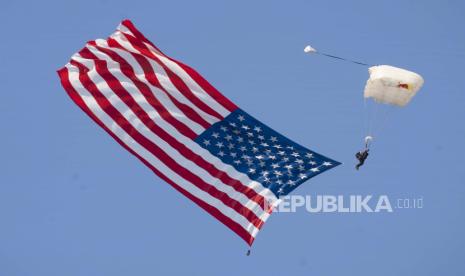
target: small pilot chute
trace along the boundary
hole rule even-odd
[[[304,52],[307,53],[315,53],[317,52],[316,49],[309,45],[308,45],[304,48]]]

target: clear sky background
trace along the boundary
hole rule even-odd
[[[465,275],[465,80],[465,1],[118,1],[2,1],[0,11],[1,36],[0,45],[0,276],[249,275]],[[423,198],[424,208],[373,214],[308,213],[302,209],[295,213],[279,213],[272,215],[258,236],[250,257],[245,256],[247,245],[228,229],[158,178],[88,118],[67,96],[55,72],[88,40],[107,37],[124,18],[131,19],[142,32],[166,53],[194,67],[236,104],[265,123],[305,146],[345,163],[310,180],[293,192],[302,195],[387,195],[394,201],[399,198]],[[407,108],[393,110],[383,132],[377,139],[366,165],[358,172],[354,170],[354,154],[362,145],[364,114],[362,93],[368,74],[365,67],[304,54],[303,47],[309,43],[321,50],[375,64],[389,64],[413,70],[424,76],[425,86]]]

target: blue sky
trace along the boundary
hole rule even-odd
[[[0,276],[239,275],[465,275],[465,169],[465,102],[463,70],[465,66],[464,1],[102,1],[6,1],[0,11],[2,37],[0,45],[0,121],[1,125],[0,192]],[[310,213],[300,210],[296,213],[277,213],[270,218],[257,238],[251,257],[245,257],[246,244],[229,230],[162,181],[116,143],[73,104],[61,87],[56,72],[88,40],[109,36],[123,18],[131,19],[142,32],[166,53],[192,66],[239,106],[265,123],[303,145],[345,164],[310,180],[293,192],[300,195],[388,195],[393,201],[399,198],[423,198],[424,208],[373,214]],[[362,91],[368,75],[364,67],[303,54],[303,47],[309,43],[321,50],[374,64],[389,64],[413,70],[424,76],[425,86],[407,108],[392,111],[384,129],[377,139],[366,165],[358,172],[354,170],[354,153],[360,148],[364,121]]]

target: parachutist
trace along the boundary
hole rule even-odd
[[[246,252],[246,256],[250,256],[251,250],[250,249]]]
[[[356,153],[356,155],[355,155],[359,162],[356,166],[356,169],[359,170],[359,168],[363,165],[369,154],[369,149],[367,148],[363,150]]]

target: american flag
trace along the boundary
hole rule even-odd
[[[73,101],[120,144],[139,159],[156,174],[236,233],[250,245],[278,202],[280,197],[288,194],[306,180],[340,164],[297,144],[268,127],[238,107],[218,91],[192,68],[167,56],[140,33],[129,20],[124,20],[109,38],[88,42],[82,50],[72,56],[71,61],[58,71],[63,86]]]

